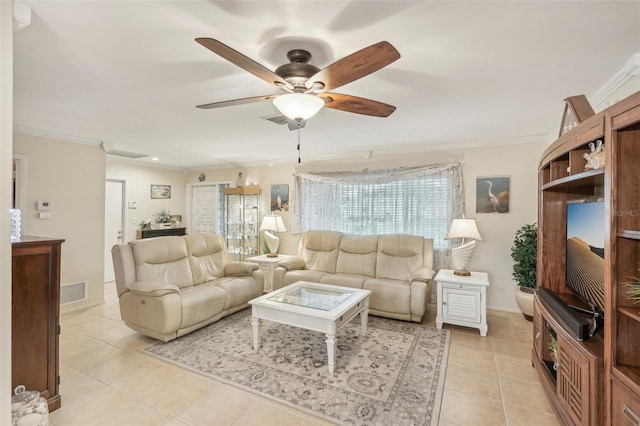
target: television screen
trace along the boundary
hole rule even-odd
[[[595,200],[579,200],[567,204],[567,219],[566,282],[568,287],[583,301],[592,309],[602,314],[604,310],[604,283],[605,279],[604,266],[605,225],[604,206],[602,199]]]

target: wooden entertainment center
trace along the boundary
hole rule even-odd
[[[627,298],[625,283],[640,275],[640,91],[597,114],[583,110],[585,99],[568,98],[565,116],[573,114],[577,125],[566,127],[560,137],[542,155],[539,168],[538,257],[538,287],[549,290],[561,298],[568,305],[586,307],[566,285],[566,204],[572,200],[601,196],[605,202],[605,283],[604,326],[590,338],[580,341],[560,315],[537,292],[534,305],[532,362],[537,370],[543,387],[560,420],[566,425],[640,425],[640,306]],[[585,170],[586,159],[582,156],[591,151],[589,144],[603,141],[605,152],[605,167]],[[551,349],[557,341],[557,355],[553,358]]]

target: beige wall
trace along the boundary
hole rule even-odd
[[[2,211],[0,218],[0,425],[6,425],[11,424],[11,308],[11,261],[10,222],[7,212],[11,207],[12,139],[13,107],[13,59],[12,34],[13,1],[0,1],[0,170],[0,207]]]
[[[511,266],[510,249],[515,231],[523,225],[537,221],[537,167],[540,156],[549,143],[542,142],[527,144],[443,151],[378,156],[374,154],[370,159],[351,159],[304,163],[297,169],[302,172],[352,170],[414,166],[453,161],[462,162],[465,187],[466,217],[475,217],[484,242],[478,244],[469,266],[470,270],[489,272],[491,284],[488,294],[488,307],[504,310],[518,311],[513,294],[516,287],[511,277]],[[291,193],[296,164],[218,170],[200,170],[189,173],[187,183],[195,183],[199,174],[204,171],[208,181],[235,181],[238,172],[242,172],[249,182],[257,184],[262,187],[262,212],[267,212],[269,208],[269,193],[271,184],[289,184]],[[488,176],[511,176],[511,198],[509,214],[475,214],[475,178]],[[287,211],[282,214],[286,226],[290,229],[290,216]]]
[[[174,215],[182,215],[184,221],[186,203],[185,198],[186,176],[183,172],[152,167],[141,166],[109,160],[106,166],[106,178],[125,181],[125,219],[126,229],[124,233],[124,242],[136,239],[136,231],[142,221],[152,218],[154,214],[167,210]],[[150,199],[150,188],[152,184],[171,185],[171,199]],[[136,208],[128,208],[131,202],[136,202]]]
[[[105,154],[99,147],[74,143],[15,133],[13,149],[15,154],[24,154],[27,158],[27,211],[22,213],[27,219],[23,234],[63,238],[61,268],[61,285],[82,281],[88,281],[88,301],[63,306],[61,311],[102,303],[104,299],[103,283],[104,277],[104,194]],[[49,200],[52,204],[51,219],[39,219],[36,206],[38,200]]]

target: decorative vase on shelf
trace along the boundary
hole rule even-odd
[[[240,172],[237,179],[236,178],[235,185],[236,187],[240,188],[245,186],[245,180],[243,176],[242,172]]]

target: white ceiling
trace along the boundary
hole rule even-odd
[[[221,58],[194,42],[195,37],[213,37],[273,70],[286,61],[285,50],[295,44],[312,51],[319,68],[378,41],[387,40],[398,49],[402,58],[383,69],[334,91],[394,104],[398,110],[388,118],[369,117],[323,108],[301,132],[303,159],[332,158],[366,152],[415,151],[465,146],[553,140],[558,131],[565,97],[580,94],[593,95],[640,47],[640,1],[501,2],[295,1],[20,1],[32,8],[31,25],[14,33],[14,121],[19,129],[79,141],[103,141],[115,149],[157,156],[161,165],[187,169],[273,163],[296,160],[297,133],[258,118],[278,114],[270,101],[211,110],[195,109],[198,104],[277,93],[272,86]]]

